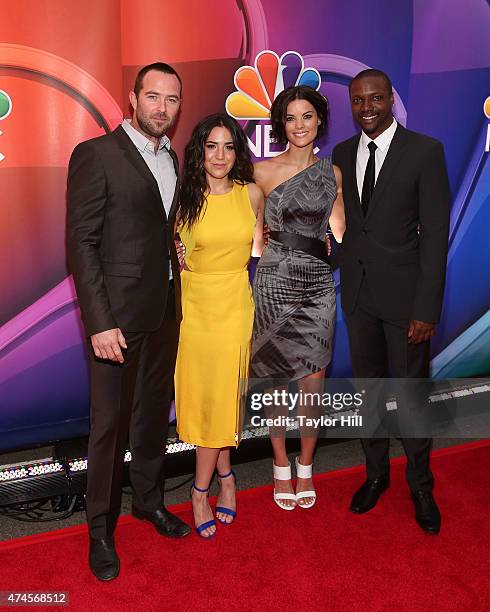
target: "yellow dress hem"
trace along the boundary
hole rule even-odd
[[[238,447],[241,440],[241,438],[237,439],[233,439],[233,441],[213,441],[205,440],[198,438],[194,438],[191,436],[181,435],[178,431],[179,441],[196,446],[207,448],[215,448],[234,447]]]

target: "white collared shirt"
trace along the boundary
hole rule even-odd
[[[388,128],[374,140],[377,147],[375,154],[375,181],[377,181],[378,176],[387,154],[398,124],[393,117],[393,121],[389,128]],[[356,175],[359,197],[362,200],[362,189],[364,176],[370,153],[367,145],[373,140],[362,131],[358,146],[356,162]]]
[[[132,126],[129,119],[125,119],[121,125],[143,158],[153,175],[157,183],[165,211],[168,218],[174,196],[176,186],[177,178],[173,161],[169,153],[170,147],[170,139],[165,135],[161,138],[156,154],[155,152],[154,143]],[[169,261],[169,279],[173,277],[171,266]]]
[[[168,217],[173,200],[177,179],[174,166],[173,161],[169,153],[170,147],[170,139],[165,134],[160,140],[159,146],[155,154],[154,143],[144,135],[132,126],[129,119],[125,119],[121,125],[130,138],[142,156],[153,175],[157,183],[165,211]]]

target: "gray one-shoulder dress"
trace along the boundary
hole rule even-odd
[[[257,266],[253,286],[255,313],[250,377],[263,378],[298,380],[327,366],[331,358],[336,309],[336,295],[334,282],[329,265],[312,255],[288,247],[271,239]],[[265,220],[271,231],[285,231],[324,241],[337,187],[331,160],[328,156],[316,162],[275,188],[267,197],[265,211]]]

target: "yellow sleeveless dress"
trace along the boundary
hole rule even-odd
[[[216,448],[236,445],[240,442],[245,384],[248,373],[254,314],[254,306],[247,267],[250,258],[256,219],[250,201],[247,187],[234,183],[232,190],[224,195],[209,195],[200,218],[190,231],[186,228],[179,228],[180,237],[186,248],[186,266],[190,269],[182,271],[182,318],[175,375],[175,396],[178,433],[180,440],[203,447]]]

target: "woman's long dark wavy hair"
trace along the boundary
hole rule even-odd
[[[223,113],[218,113],[206,117],[197,124],[185,149],[179,212],[180,223],[190,228],[199,218],[206,200],[208,185],[204,165],[204,147],[211,131],[216,127],[223,127],[229,130],[234,146],[236,157],[235,163],[228,176],[232,180],[243,185],[254,181],[253,176],[253,167],[245,134],[235,119]]]

